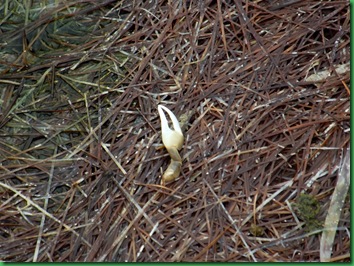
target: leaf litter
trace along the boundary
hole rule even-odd
[[[5,261],[140,261],[189,261],[235,262],[350,261],[350,197],[341,192],[340,206],[334,204],[342,183],[348,176],[348,148],[350,144],[350,66],[349,1],[118,1],[63,1],[6,1],[0,8],[0,226],[0,260]],[[182,120],[185,139],[181,154],[183,160],[180,178],[165,186],[160,185],[161,177],[169,162],[166,150],[156,148],[161,145],[161,129],[157,109],[158,104],[165,105]],[[315,202],[316,226],[310,230],[296,205],[303,195],[310,195]]]

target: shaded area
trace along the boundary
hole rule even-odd
[[[12,0],[0,7],[0,259],[7,261],[320,261],[320,237],[343,158],[346,154],[350,139],[349,42],[349,2],[343,1],[83,1],[32,1],[22,6]],[[161,102],[183,120],[185,142],[181,152],[183,160],[180,178],[164,187],[160,185],[161,176],[170,161],[167,151],[156,148],[161,144],[160,127],[157,106]],[[350,261],[350,198],[346,196],[333,245],[332,261]],[[299,205],[302,195],[310,195],[315,204],[316,227],[309,227]]]

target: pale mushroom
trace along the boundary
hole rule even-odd
[[[164,173],[162,179],[162,183],[173,181],[177,177],[179,176],[182,162],[182,160],[179,154],[178,150],[182,148],[184,137],[181,128],[177,119],[175,115],[166,107],[162,105],[158,105],[158,110],[161,122],[162,139],[164,146],[167,150],[171,158],[171,161],[168,167]],[[165,113],[166,111],[173,125],[173,130],[169,126],[166,117]]]

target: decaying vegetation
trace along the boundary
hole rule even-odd
[[[310,261],[329,260],[320,256],[321,236],[337,181],[343,165],[343,158],[349,151],[350,130],[349,45],[349,1],[245,0],[241,1],[139,1],[49,0],[43,1],[6,1],[0,8],[0,257],[3,261]],[[180,178],[165,186],[160,185],[161,177],[170,160],[166,150],[156,148],[161,144],[160,124],[157,104],[164,104],[183,120],[185,141],[181,153],[183,160]],[[333,208],[339,218],[332,229],[335,234],[334,241],[327,241],[331,261],[350,261],[350,199],[347,195],[341,209]],[[316,203],[316,228],[309,230],[298,211],[299,198],[308,194]]]

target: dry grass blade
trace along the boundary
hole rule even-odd
[[[338,174],[338,178],[337,183],[334,190],[331,201],[326,218],[321,239],[321,248],[320,250],[321,262],[326,262],[330,261],[332,249],[333,244],[338,225],[339,220],[347,194],[348,190],[350,186],[350,150],[348,149],[345,155]]]

